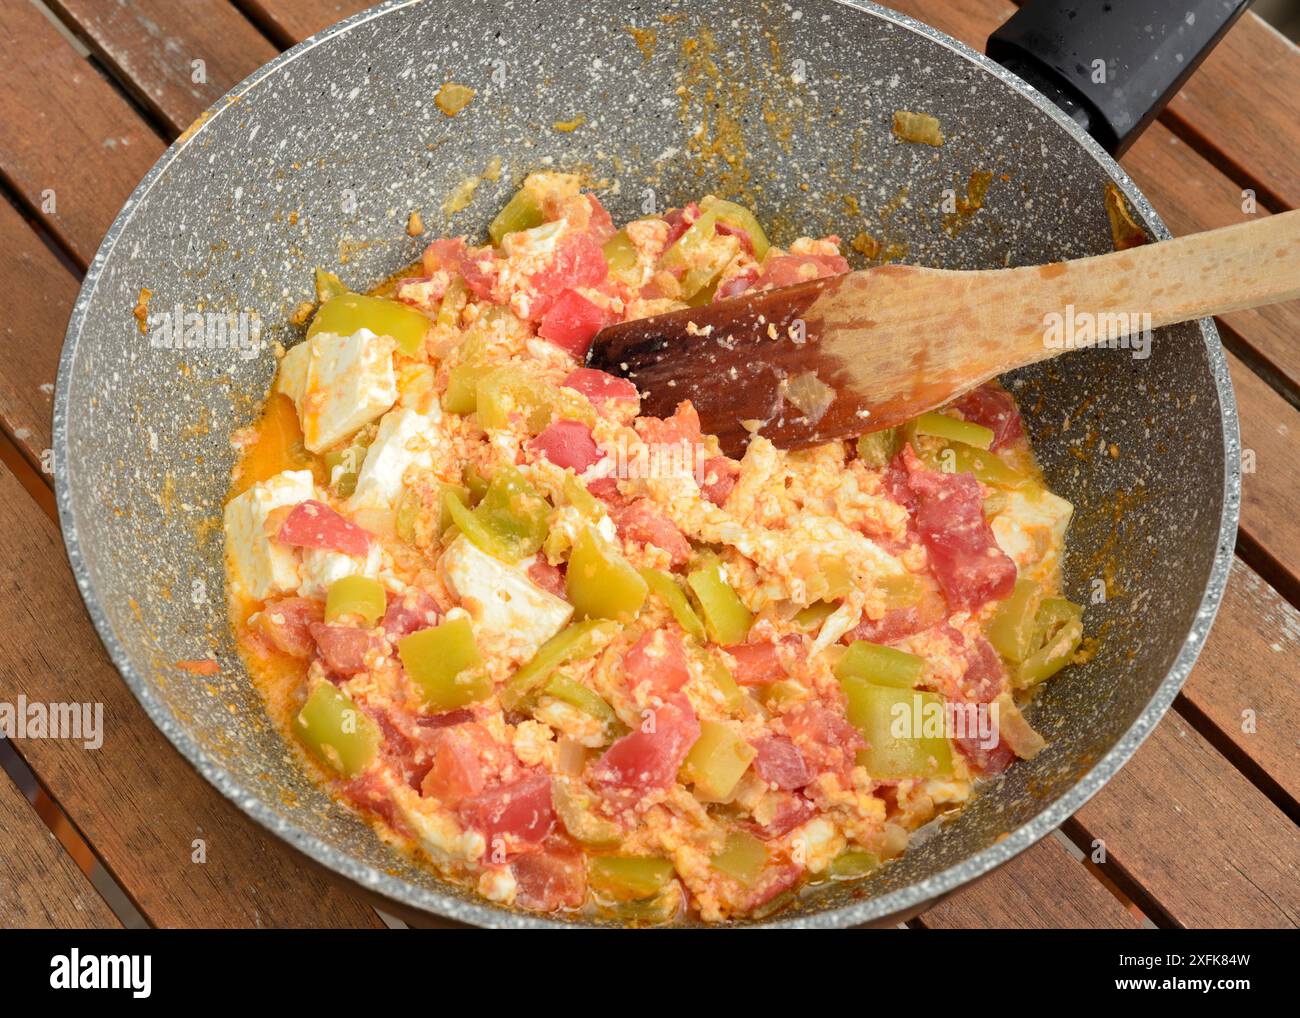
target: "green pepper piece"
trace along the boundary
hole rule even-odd
[[[735,680],[727,666],[716,653],[707,653],[703,661],[705,674],[722,695],[724,704],[727,710],[734,714],[739,712],[744,701],[745,694]]]
[[[595,422],[595,412],[589,401],[573,390],[543,383],[516,365],[504,365],[478,377],[475,403],[479,426],[487,430],[508,427],[512,412],[523,415],[530,435],[539,433],[555,418],[578,420],[589,425]]]
[[[900,446],[900,436],[897,428],[889,428],[860,436],[857,441],[857,456],[869,469],[883,469],[894,457]]]
[[[757,218],[749,209],[736,203],[711,196],[706,196],[700,204],[702,212],[713,213],[717,219],[742,229],[749,235],[753,249],[754,260],[761,263],[770,247],[770,243]]]
[[[1083,633],[1083,607],[1064,598],[1053,597],[1043,599],[1036,618],[1033,645],[1038,648],[1026,657],[1012,676],[1012,684],[1018,689],[1026,689],[1044,681],[1070,663],[1082,639]]]
[[[625,228],[615,233],[603,246],[603,252],[610,275],[629,285],[634,284],[639,280],[635,272],[638,262],[638,253]]]
[[[593,656],[605,647],[621,628],[617,623],[600,620],[588,620],[572,624],[545,643],[530,660],[515,672],[502,688],[502,704],[507,709],[514,709],[545,683],[554,671],[565,664]]]
[[[544,220],[542,207],[538,194],[526,187],[517,191],[491,222],[488,231],[493,244],[499,246],[506,235],[536,227],[542,224]]]
[[[954,473],[971,473],[984,485],[1011,488],[1018,487],[1031,483],[1031,477],[1011,467],[993,451],[981,449],[961,442],[954,442],[948,448],[952,451]]]
[[[702,642],[707,638],[703,624],[693,609],[685,592],[670,573],[647,566],[639,572],[652,592],[664,602],[677,622],[687,634]]]
[[[508,563],[515,563],[537,552],[547,537],[550,505],[533,484],[515,467],[507,465],[499,468],[477,506],[472,511],[461,502],[454,491],[443,491],[443,506],[458,529],[481,550]]]
[[[598,535],[593,527],[587,526],[579,534],[571,551],[566,574],[566,592],[578,615],[583,617],[630,620],[638,614],[648,594],[648,583],[618,552]]]
[[[591,494],[581,480],[580,481],[571,470],[567,470],[562,485],[562,492],[565,499],[584,516],[598,521],[603,514],[602,504],[596,496]]]
[[[463,278],[457,276],[450,282],[441,300],[434,324],[441,329],[450,329],[458,326],[461,313],[468,302],[469,294],[469,289]]]
[[[924,658],[893,648],[861,640],[852,643],[837,663],[834,672],[837,679],[855,678],[878,685],[909,689],[913,687],[922,674],[926,663]]]
[[[704,719],[700,723],[701,733],[683,761],[679,780],[693,785],[695,795],[700,801],[721,803],[729,800],[740,780],[756,755],[755,749],[726,724]]]
[[[315,270],[314,281],[316,296],[318,304],[323,304],[334,298],[349,292],[346,286],[335,273],[330,272],[318,266]]]
[[[801,632],[808,633],[816,632],[839,607],[837,603],[830,601],[819,601],[802,609],[794,615],[793,623]]]
[[[463,504],[468,504],[471,496],[471,492],[469,486],[447,483],[439,483],[438,489],[439,495],[439,518],[438,527],[439,536],[443,535],[454,522],[451,513],[447,511],[446,498],[449,494],[455,499]]]
[[[462,471],[462,481],[467,493],[466,504],[470,506],[476,506],[482,499],[488,490],[489,480],[474,463],[467,463]]]
[[[552,780],[552,802],[557,816],[569,835],[585,846],[600,848],[614,847],[622,841],[623,833],[617,824],[596,814],[593,807],[593,797],[587,789],[575,780],[556,775]]]
[[[608,703],[596,693],[581,683],[559,672],[552,676],[543,689],[544,694],[570,705],[602,722],[610,733],[621,725],[618,715]]]
[[[703,211],[695,221],[660,257],[660,267],[681,274],[682,297],[688,301],[715,281],[727,264],[740,249],[739,241],[732,237],[721,238],[725,243],[717,241],[716,224],[718,217],[717,211]]]
[[[386,608],[386,595],[384,587],[378,580],[357,574],[339,578],[328,587],[324,617],[326,622],[332,623],[347,615],[358,615],[369,625],[373,625],[384,615]]]
[[[747,886],[752,884],[760,875],[768,860],[768,850],[761,841],[753,835],[739,830],[733,830],[728,834],[723,851],[711,858],[711,866]]]
[[[398,654],[410,680],[421,694],[424,707],[439,711],[450,710],[483,700],[492,695],[493,685],[487,674],[478,668],[483,659],[476,645],[469,619],[459,618],[408,635],[398,642]]]
[[[921,435],[934,437],[953,442],[960,442],[979,449],[988,450],[994,438],[994,434],[992,430],[975,423],[932,411],[919,416],[905,426],[910,436]]]
[[[831,877],[838,879],[851,879],[864,876],[879,867],[880,863],[879,857],[870,852],[852,849],[846,849],[834,858],[829,865],[828,870]]]
[[[866,768],[874,779],[946,776],[952,772],[951,746],[945,735],[932,733],[935,726],[941,734],[945,730],[944,699],[938,694],[871,684],[859,678],[850,676],[839,680],[848,702],[847,719],[859,729],[869,747],[859,752],[857,762]],[[896,725],[903,727],[902,733],[895,735]]]
[[[593,891],[621,901],[647,899],[660,892],[673,876],[674,868],[672,861],[660,857],[617,855],[602,855],[591,858],[588,875],[588,883]]]
[[[1042,589],[1040,584],[1030,579],[1018,579],[1012,593],[999,607],[989,624],[987,634],[989,641],[1002,657],[1011,662],[1019,663],[1025,660],[1033,649],[1031,644],[1036,634],[1036,619],[1042,599]]]
[[[724,578],[720,561],[714,556],[708,556],[687,576],[687,582],[701,610],[708,635],[712,642],[725,646],[743,643],[753,622],[752,614]]]
[[[380,731],[375,721],[361,711],[346,692],[327,681],[321,681],[312,691],[300,711],[293,719],[293,729],[300,740],[314,755],[340,775],[351,778],[365,770],[375,758],[380,739]]]
[[[377,335],[393,337],[400,351],[409,356],[415,356],[421,351],[425,336],[430,327],[430,320],[417,309],[397,301],[351,293],[344,293],[329,300],[319,308],[308,331],[309,338],[319,332],[329,332],[348,337],[364,327]]]

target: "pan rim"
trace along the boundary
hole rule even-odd
[[[421,912],[479,926],[522,928],[570,928],[574,925],[441,893],[365,864],[286,819],[253,794],[188,734],[131,660],[100,603],[80,541],[68,475],[68,416],[73,359],[104,267],[136,209],[173,160],[239,97],[317,46],[367,22],[424,0],[390,0],[312,35],[254,72],[223,96],[168,148],[136,187],[109,228],[89,266],[70,317],[60,357],[53,411],[54,480],[59,524],[70,566],[91,621],[122,679],[168,741],[213,786],[248,817],[320,865],[376,895]],[[1056,800],[1002,840],[921,881],[865,901],[808,915],[750,925],[792,928],[824,928],[852,926],[910,914],[1005,863],[1052,831],[1089,801],[1131,757],[1168,710],[1196,660],[1222,601],[1233,559],[1241,497],[1239,423],[1231,380],[1214,321],[1202,318],[1198,323],[1219,398],[1225,462],[1218,542],[1196,615],[1179,651],[1146,707],[1103,757]],[[1115,183],[1159,241],[1171,236],[1160,217],[1124,170],[1070,118],[1020,78],[959,41],[914,18],[864,0],[834,0],[841,6],[894,24],[954,52],[1020,94],[1064,129]]]

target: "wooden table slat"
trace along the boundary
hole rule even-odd
[[[12,206],[0,200],[0,305],[6,310],[0,321],[0,425],[35,466],[40,466],[51,441],[51,412],[61,341],[78,289],[77,281]]]
[[[1235,562],[1216,624],[1183,690],[1183,698],[1216,728],[1221,739],[1232,744],[1280,787],[1293,803],[1300,803],[1300,730],[1297,725],[1300,714],[1300,613],[1239,558]]]
[[[7,471],[0,471],[0,557],[7,565],[0,577],[0,612],[6,620],[6,639],[0,643],[0,701],[12,703],[23,693],[29,703],[103,704],[103,746],[91,751],[70,740],[28,739],[13,743],[149,921],[161,926],[379,926],[373,910],[316,872],[297,855],[243,817],[184,762],[147,717],[111,665],[87,619],[66,563],[58,531]],[[206,862],[193,862],[194,838],[205,841]]]
[[[1252,12],[1246,12],[1169,104],[1165,117],[1198,148],[1236,179],[1256,187],[1261,198],[1271,203],[1277,211],[1300,206],[1300,163],[1295,156],[1298,133],[1296,116],[1300,93],[1300,49]]]
[[[30,2],[0,4],[0,120],[6,127],[0,134],[0,174],[83,266],[88,264],[107,228],[139,180],[165,149],[162,141],[129,105]]]
[[[121,925],[89,880],[78,868],[7,775],[0,770],[0,887],[0,928],[113,928]]]
[[[1085,845],[1102,840],[1108,857],[1101,870],[1115,874],[1118,886],[1139,885],[1174,923],[1188,927],[1291,927],[1300,925],[1300,844],[1295,825],[1175,712],[1169,712],[1132,759],[1067,825]]]
[[[111,0],[49,0],[51,6],[147,108],[179,132],[239,81],[278,54],[277,48],[227,0],[187,0],[183,5],[171,0],[131,0],[130,4]]]
[[[1139,921],[1051,835],[969,887],[959,890],[919,917],[920,924],[928,928],[978,929],[1023,928],[1045,929],[1058,928],[1138,928]]]
[[[294,44],[341,20],[373,5],[369,0],[232,0],[254,20],[285,46]]]

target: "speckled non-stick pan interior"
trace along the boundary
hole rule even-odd
[[[431,235],[464,232],[476,238],[526,172],[551,167],[582,171],[618,221],[712,192],[750,202],[779,244],[803,233],[868,234],[909,262],[987,269],[1097,253],[1112,247],[1102,190],[1114,178],[1155,237],[1164,229],[1118,167],[1022,85],[950,40],[892,13],[824,0],[765,5],[739,0],[651,4],[426,0],[370,11],[290,52],[243,83],[165,155],[127,205],[91,267],[67,336],[56,404],[57,493],[71,559],[92,616],[125,678],[167,736],[227,797],[322,864],[408,906],[474,922],[528,925],[540,920],[486,905],[398,856],[303,776],[251,688],[225,626],[220,510],[232,461],[229,434],[252,419],[275,371],[270,345],[300,338],[289,316],[312,295],[312,267],[324,264],[362,288],[413,259]],[[1236,418],[1216,334],[1208,322],[1162,330],[1148,360],[1110,349],[1074,353],[1011,379],[1052,487],[1078,507],[1068,555],[1068,594],[1086,604],[1096,657],[1056,678],[1030,712],[1050,747],[988,788],[964,813],[866,883],[821,889],[781,920],[831,926],[904,912],[1009,858],[1076,810],[1126,759],[1173,698],[1214,616],[1236,525]],[[262,323],[260,351],[154,348],[132,314],[145,287],[153,310],[256,314]],[[948,142],[941,149],[895,142],[889,128],[897,108],[937,114]],[[962,194],[973,170],[994,174],[983,210],[969,217],[944,217],[944,189]],[[433,96],[447,80],[473,86],[477,97],[453,120],[438,110]],[[443,201],[499,158],[500,180],[482,180],[464,211],[445,215]],[[198,678],[173,663],[213,655],[222,673]],[[415,240],[403,232],[409,212],[419,209],[430,234]]]

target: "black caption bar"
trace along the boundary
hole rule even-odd
[[[251,1002],[332,1009],[351,1002],[376,1004],[391,998],[425,999],[435,1008],[449,995],[482,994],[485,1007],[499,1006],[512,993],[561,997],[570,988],[589,1000],[606,985],[623,1000],[631,980],[674,978],[689,968],[692,981],[716,976],[715,994],[734,992],[752,1000],[758,970],[764,982],[784,970],[800,988],[819,996],[867,993],[873,1009],[881,1002],[1007,1009],[1010,995],[1022,1004],[1064,999],[1073,1005],[1122,997],[1164,997],[1181,1005],[1197,996],[1226,1007],[1244,994],[1279,993],[1293,982],[1295,940],[1273,931],[875,931],[871,943],[838,931],[785,931],[761,944],[740,930],[713,929],[637,937],[633,930],[563,931],[513,933],[464,930],[422,934],[417,931],[0,931],[0,965],[7,1003],[113,1004],[134,1007],[197,1002],[205,1005]],[[701,967],[700,938],[711,938],[704,952],[722,962]],[[843,969],[830,960],[839,953],[853,965]],[[870,973],[868,984],[845,985]]]

